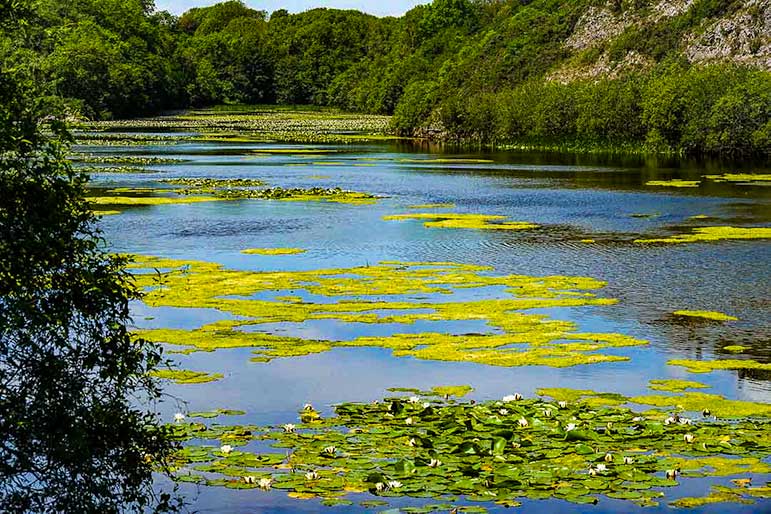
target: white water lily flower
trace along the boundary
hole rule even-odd
[[[434,468],[439,467],[442,463],[441,461],[436,459],[432,458],[428,464],[429,467]]]
[[[412,425],[413,423],[413,418],[409,417],[405,419],[405,423],[408,425]]]
[[[413,438],[409,438],[408,442],[407,440],[407,445],[411,447],[414,447],[416,444],[416,440]]]
[[[509,414],[509,411],[506,409],[500,409],[499,412],[501,415],[505,416]]]
[[[675,479],[677,475],[677,471],[675,470],[667,470],[666,473],[666,478],[674,480]]]
[[[308,480],[318,480],[319,478],[319,474],[315,471],[310,471],[305,473],[305,478]]]
[[[335,446],[329,446],[324,448],[323,447],[323,452],[330,455],[335,455],[337,450]]]
[[[241,479],[247,484],[255,484],[256,482],[256,477],[252,476],[245,476]]]
[[[430,403],[428,402],[424,402],[422,405],[423,408],[427,408],[430,407]]]
[[[558,404],[559,407],[563,409],[566,408],[567,408],[568,404],[566,401],[559,401]]]
[[[597,475],[598,471],[595,469],[590,467],[588,471],[588,474],[593,477]]]
[[[623,459],[623,463],[627,465],[631,464],[635,461],[634,460],[632,457],[626,456]]]
[[[679,424],[684,425],[692,425],[692,423],[693,423],[691,419],[683,417],[679,419]]]
[[[231,445],[227,444],[220,446],[220,452],[227,455],[233,451],[233,447]]]
[[[518,393],[516,393],[517,394],[503,396],[502,401],[505,402],[511,402],[518,401],[522,399],[522,395]]]
[[[670,416],[664,420],[664,425],[668,425],[672,424],[676,422],[676,420],[675,418]]]
[[[312,411],[314,410],[313,406],[309,403],[305,403],[303,407],[303,410],[308,411]]]
[[[186,416],[182,413],[179,413],[179,412],[174,415],[174,421],[176,422],[180,422],[185,420]]]
[[[683,438],[686,443],[693,443],[694,441],[694,435],[689,433],[688,433],[684,435]]]
[[[288,424],[284,424],[282,427],[285,432],[287,433],[291,433],[295,431],[296,425],[289,423]]]
[[[605,464],[599,463],[601,464],[597,464],[596,468],[598,472],[603,472],[607,471],[607,467]]]
[[[645,420],[645,418],[638,416],[632,419],[633,422],[641,422]]]
[[[386,488],[386,486],[385,484],[381,482],[377,482],[375,485],[375,487],[376,491],[381,492]]]
[[[270,478],[260,478],[258,482],[259,487],[266,490],[270,489],[271,486],[273,482],[274,481]]]
[[[709,417],[711,415],[711,411],[710,410],[705,408],[704,410],[703,408],[702,415],[705,417]]]
[[[391,481],[389,481],[387,482],[387,486],[392,489],[396,489],[401,488],[403,484],[399,481],[395,480]]]
[[[407,400],[411,403],[416,404],[420,402],[420,397],[416,396],[412,396]]]
[[[565,432],[576,430],[577,426],[573,423],[569,423],[565,428]]]
[[[548,418],[552,416],[552,411],[550,409],[546,409],[543,413],[544,416]]]
[[[523,428],[528,426],[529,425],[528,421],[524,418],[520,418],[518,421],[518,425]]]
[[[607,462],[611,462],[613,461],[613,457],[612,453],[606,453],[604,457],[604,460]]]

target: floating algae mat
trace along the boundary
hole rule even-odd
[[[266,272],[228,270],[215,263],[170,260],[156,257],[138,257],[132,266],[137,272],[137,283],[148,291],[143,300],[152,307],[209,308],[233,315],[240,319],[219,321],[193,330],[163,329],[141,330],[138,334],[152,341],[183,346],[190,351],[210,351],[222,348],[254,347],[255,361],[266,361],[279,357],[299,356],[327,351],[334,347],[380,347],[392,349],[394,356],[409,356],[422,359],[472,362],[500,366],[544,365],[556,367],[629,360],[623,356],[600,353],[603,349],[643,345],[648,341],[613,333],[582,333],[574,323],[525,312],[530,309],[613,305],[616,300],[597,297],[594,292],[605,284],[592,278],[558,276],[536,277],[517,275],[494,276],[489,268],[465,264],[388,262],[356,268]],[[410,325],[418,321],[443,321],[484,320],[490,328],[489,333],[455,334],[429,332],[373,337],[358,337],[349,341],[313,340],[245,330],[272,323],[289,322],[297,323],[324,319],[352,323],[392,323]],[[468,301],[453,301],[454,292],[491,286],[506,288],[503,297]],[[320,303],[306,302],[296,296],[301,291],[339,301]],[[441,295],[441,301],[404,300],[405,295]],[[257,300],[252,297],[263,292],[273,293],[277,301]]]
[[[639,239],[633,242],[642,244],[659,243],[675,244],[682,243],[711,242],[725,240],[741,240],[764,239],[771,239],[771,227],[749,227],[714,226],[695,228],[691,234],[683,234],[662,238]]]
[[[717,360],[700,360],[678,359],[668,361],[668,365],[681,366],[686,367],[689,372],[696,373],[707,373],[718,370],[756,370],[771,371],[771,364],[750,360],[725,359]]]
[[[714,311],[692,310],[680,310],[673,312],[673,315],[683,317],[692,318],[696,318],[714,321],[737,321],[739,318],[720,312]]]
[[[735,183],[739,185],[771,185],[771,174],[760,174],[738,173],[726,173],[719,175],[705,175],[704,178],[718,183],[723,182]]]
[[[170,424],[170,429],[185,446],[172,461],[178,481],[238,489],[283,490],[292,498],[320,500],[323,505],[353,505],[349,495],[362,499],[361,492],[377,498],[358,505],[384,505],[401,497],[425,498],[427,510],[441,505],[446,513],[460,500],[518,507],[523,499],[558,499],[580,504],[601,504],[612,498],[643,506],[654,506],[691,477],[734,477],[734,485],[722,500],[747,503],[768,494],[768,487],[746,487],[754,478],[771,472],[771,467],[764,462],[771,452],[770,421],[759,418],[728,422],[704,418],[693,419],[655,409],[640,413],[624,406],[598,406],[587,400],[523,399],[518,394],[482,403],[443,400],[439,393],[414,391],[413,396],[389,398],[368,404],[346,403],[336,406],[334,416],[325,418],[309,404],[300,412],[300,421],[275,427],[235,426],[194,422]],[[245,449],[251,441],[271,442],[275,449],[257,453]]]
[[[700,186],[701,181],[693,181],[677,179],[670,180],[657,180],[649,181],[645,183],[646,186],[665,187],[692,188],[696,188]]]
[[[487,230],[526,230],[538,228],[538,225],[527,222],[516,222],[504,221],[508,217],[500,215],[487,215],[456,213],[414,213],[410,214],[405,214],[384,216],[383,219],[387,221],[418,220],[429,220],[424,222],[425,227],[440,228],[480,229]]]
[[[306,252],[306,250],[297,248],[254,248],[252,249],[246,249],[241,251],[241,253],[249,255],[264,255],[268,256],[275,255],[288,255],[301,254]]]
[[[681,392],[687,389],[701,389],[708,388],[708,386],[696,381],[692,381],[676,379],[655,379],[650,381],[649,388],[653,390],[675,392]]]
[[[210,196],[198,196],[154,197],[111,196],[99,196],[86,198],[89,202],[95,205],[124,206],[148,206],[163,205],[186,204],[216,201],[221,201],[222,198]]]
[[[192,384],[212,382],[223,378],[223,374],[212,374],[188,370],[166,369],[161,369],[150,372],[151,376],[158,378],[171,380],[179,384]]]

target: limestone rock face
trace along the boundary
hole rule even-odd
[[[630,72],[642,71],[656,64],[656,60],[651,56],[636,50],[618,51],[616,43],[623,38],[645,37],[646,29],[666,31],[666,23],[675,22],[677,17],[687,17],[695,4],[696,0],[653,0],[641,3],[639,8],[631,8],[616,0],[608,0],[605,4],[591,6],[580,16],[570,35],[564,42],[565,49],[573,56],[547,74],[547,79],[565,83],[577,80],[614,78]],[[702,19],[691,19],[687,30],[678,34],[678,51],[691,62],[701,64],[716,62],[735,62],[771,71],[771,0],[744,0],[723,13]],[[629,36],[628,31],[637,31],[634,37]]]

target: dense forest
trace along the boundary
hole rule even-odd
[[[400,18],[379,18],[351,10],[316,9],[297,14],[258,11],[233,0],[205,8],[194,8],[178,17],[156,10],[152,0],[36,0],[21,19],[24,36],[0,42],[3,67],[28,66],[55,99],[61,99],[73,115],[96,119],[132,117],[174,109],[228,103],[312,104],[362,112],[392,114],[396,132],[480,144],[647,149],[696,153],[771,153],[771,4],[764,0],[440,0],[413,9]]]

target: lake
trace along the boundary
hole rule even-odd
[[[491,401],[515,393],[534,398],[540,388],[560,388],[617,393],[629,397],[653,394],[649,380],[676,379],[702,382],[705,392],[747,402],[771,403],[771,372],[766,369],[729,369],[696,374],[668,361],[732,359],[771,363],[769,300],[771,247],[767,238],[663,243],[638,242],[694,233],[697,226],[768,227],[771,220],[771,181],[704,178],[744,173],[762,176],[771,173],[768,163],[736,163],[660,157],[633,157],[526,152],[455,151],[401,140],[334,143],[307,143],[195,140],[196,131],[151,130],[141,126],[113,128],[116,141],[77,145],[75,151],[104,160],[153,158],[142,172],[93,173],[93,196],[169,197],[168,190],[181,187],[161,180],[182,178],[259,180],[274,188],[338,188],[375,195],[376,201],[289,201],[246,198],[140,206],[99,205],[121,213],[102,217],[100,224],[110,248],[115,252],[221,264],[223,270],[288,273],[291,289],[262,285],[237,301],[289,306],[285,315],[236,328],[240,332],[331,342],[322,349],[305,348],[295,356],[281,356],[272,346],[266,362],[253,361],[255,345],[169,354],[179,368],[223,375],[219,380],[197,384],[167,384],[169,399],[162,407],[163,418],[171,422],[175,412],[211,411],[220,408],[244,411],[243,415],[222,417],[222,422],[263,426],[298,422],[298,411],[309,402],[325,417],[343,402],[371,402],[390,395],[387,388],[400,387],[426,391],[436,386],[469,385],[474,389],[462,400]],[[461,310],[512,297],[509,283],[484,277],[586,277],[607,283],[590,293],[618,302],[542,302],[544,290],[525,295],[534,305],[517,312],[567,323],[566,334],[620,334],[649,344],[603,346],[593,353],[613,358],[565,367],[491,365],[498,354],[482,353],[483,357],[428,358],[417,345],[400,357],[390,341],[396,334],[447,334],[460,337],[514,333],[500,322],[481,315],[429,315],[438,304],[461,304]],[[291,499],[282,491],[239,490],[182,484],[196,511],[207,512],[313,512],[327,509],[316,500]],[[137,330],[192,330],[225,320],[248,319],[238,310],[217,308],[217,301],[235,293],[224,289],[201,305],[160,297],[154,306],[136,302],[133,311]],[[526,512],[594,512],[669,511],[668,502],[684,496],[704,496],[714,484],[731,485],[729,477],[684,478],[679,487],[667,488],[658,506],[639,507],[622,499],[604,498],[596,508],[555,499],[522,499]],[[328,315],[322,307],[335,302],[401,302],[374,313],[390,321]],[[430,281],[464,270],[444,267],[426,280],[416,271],[428,263],[453,263],[491,268],[469,271],[475,278],[437,286]],[[500,216],[473,228],[442,227],[448,213]],[[722,322],[672,314],[677,311],[717,311],[739,319]],[[405,262],[372,279],[372,292],[359,273],[385,262]],[[380,509],[426,505],[427,500],[393,495]],[[274,255],[241,253],[246,249],[297,248],[305,252]],[[732,512],[759,512],[771,504],[761,499],[754,505],[729,504]],[[312,284],[329,276],[316,270],[334,270],[338,281],[314,291]],[[483,226],[526,221],[536,227],[513,230]],[[505,510],[494,502],[471,503],[461,498],[455,504]],[[719,512],[727,507],[720,503],[698,506],[697,512]],[[359,502],[376,496],[354,492],[347,498]],[[364,508],[356,503],[334,509],[354,513]],[[763,485],[770,475],[756,472],[753,485]],[[583,289],[569,286],[567,295],[582,299]],[[291,305],[313,304],[313,317]],[[124,133],[136,140],[128,146],[118,139]],[[673,179],[696,183],[679,188]],[[257,440],[247,448],[268,447]],[[352,344],[366,337],[373,344]]]

